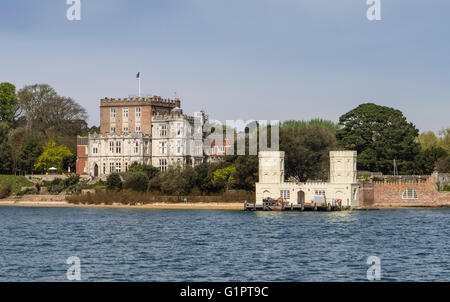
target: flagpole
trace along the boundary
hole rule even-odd
[[[139,72],[138,84],[139,98],[141,97],[141,76]]]

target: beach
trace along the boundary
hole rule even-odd
[[[98,204],[75,204],[64,201],[31,201],[9,200],[0,200],[0,206],[32,207],[69,207],[92,208],[127,208],[150,209],[175,209],[198,210],[243,210],[245,205],[241,202],[231,202],[191,203],[169,203],[157,202],[149,204],[128,205],[117,203],[113,203],[112,205]]]

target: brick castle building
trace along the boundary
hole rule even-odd
[[[126,171],[133,162],[152,165],[162,170],[166,170],[171,165],[196,165],[203,162],[202,135],[202,128],[204,121],[204,112],[196,113],[194,117],[183,114],[180,99],[172,100],[155,96],[148,98],[135,98],[113,99],[105,98],[100,101],[100,133],[91,134],[87,137],[77,137],[77,158],[76,169],[78,174],[87,174],[95,177],[107,175],[114,172]]]

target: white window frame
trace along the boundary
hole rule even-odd
[[[129,113],[129,109],[128,108],[124,108],[123,111],[123,118],[128,119]]]
[[[118,141],[116,143],[116,150],[115,148],[117,154],[118,152],[120,155],[121,151],[121,143],[122,142]]]
[[[402,199],[405,200],[409,200],[414,199],[412,200],[418,199],[418,195],[416,190],[409,188],[407,188],[402,194]]]
[[[114,141],[110,141],[110,153],[114,153],[114,145],[115,147]]]
[[[136,107],[135,112],[135,117],[137,118],[141,118],[141,107]]]
[[[110,108],[110,117],[113,119],[115,119],[116,115],[116,109],[114,108]]]
[[[290,200],[290,190],[280,190],[280,197],[281,197],[285,200]]]

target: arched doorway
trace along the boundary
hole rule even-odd
[[[98,166],[96,163],[94,166],[94,176],[97,177],[98,177]]]
[[[305,192],[301,190],[297,192],[297,203],[300,204],[305,202]]]

